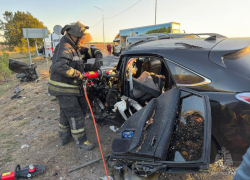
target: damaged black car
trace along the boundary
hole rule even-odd
[[[230,154],[231,165],[237,166],[242,160],[242,156],[250,145],[250,73],[250,38],[237,38],[231,39],[218,34],[195,34],[195,38],[189,38],[152,40],[145,42],[139,42],[129,47],[120,57],[118,65],[113,69],[106,70],[102,78],[88,82],[88,91],[97,121],[111,123],[117,127],[116,136],[112,144],[112,154],[110,160],[112,166],[118,169],[126,167],[132,170],[139,176],[147,176],[158,171],[165,172],[194,172],[208,169],[209,163],[218,159],[220,148],[226,148]],[[208,35],[204,38],[200,35]]]

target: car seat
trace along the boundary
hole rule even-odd
[[[149,60],[143,63],[142,66],[141,70],[141,74],[145,71],[154,73],[155,74],[161,74],[162,65],[161,64],[161,60],[154,58],[149,58]]]
[[[139,78],[133,78],[133,90],[130,97],[136,100],[141,104],[144,105],[146,101],[148,101],[161,95],[162,91],[163,86],[164,88],[165,76],[161,75],[157,75],[151,72],[151,73],[144,71]]]

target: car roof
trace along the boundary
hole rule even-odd
[[[136,36],[130,36],[126,38],[129,39],[135,39],[133,38],[137,39],[140,38],[138,39],[142,38],[155,37],[157,37],[157,35],[156,35],[150,34],[152,35],[148,35]]]
[[[165,39],[142,42],[138,44],[136,44],[127,51],[124,52],[125,54],[136,53],[136,51],[140,51],[152,49],[172,49],[185,48],[188,47],[183,45],[188,45],[199,48],[199,47],[205,50],[209,50],[213,47],[220,42],[226,38],[217,38],[213,40],[208,40],[204,38],[179,38],[177,39]]]
[[[134,36],[130,36],[126,38],[143,38],[152,37],[165,36],[174,37],[178,37],[191,36],[195,34],[178,33],[151,33],[153,34],[144,35]]]

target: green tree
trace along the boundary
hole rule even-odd
[[[167,27],[162,27],[162,28],[150,30],[146,32],[146,34],[159,33],[170,33],[171,32],[171,28],[170,27],[166,28]]]
[[[4,33],[5,44],[9,46],[10,49],[12,49],[16,46],[18,47],[22,47],[27,46],[27,41],[23,37],[22,27],[23,28],[46,28],[41,21],[40,22],[37,18],[33,17],[31,13],[27,12],[22,12],[18,11],[14,13],[7,11],[3,14],[3,20],[0,19],[0,28]],[[30,44],[30,46],[34,46],[35,45],[35,41],[39,41],[42,42],[42,39],[34,39],[34,38],[29,40]]]
[[[2,81],[7,77],[11,75],[11,71],[9,69],[9,63],[8,58],[9,60],[9,54],[7,53],[4,52],[6,51],[2,51],[1,53],[0,51],[0,81]]]

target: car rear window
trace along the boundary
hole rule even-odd
[[[248,78],[250,78],[250,46],[249,46],[245,48],[231,53],[229,53],[223,56],[223,61],[227,68],[237,73],[247,77]]]

